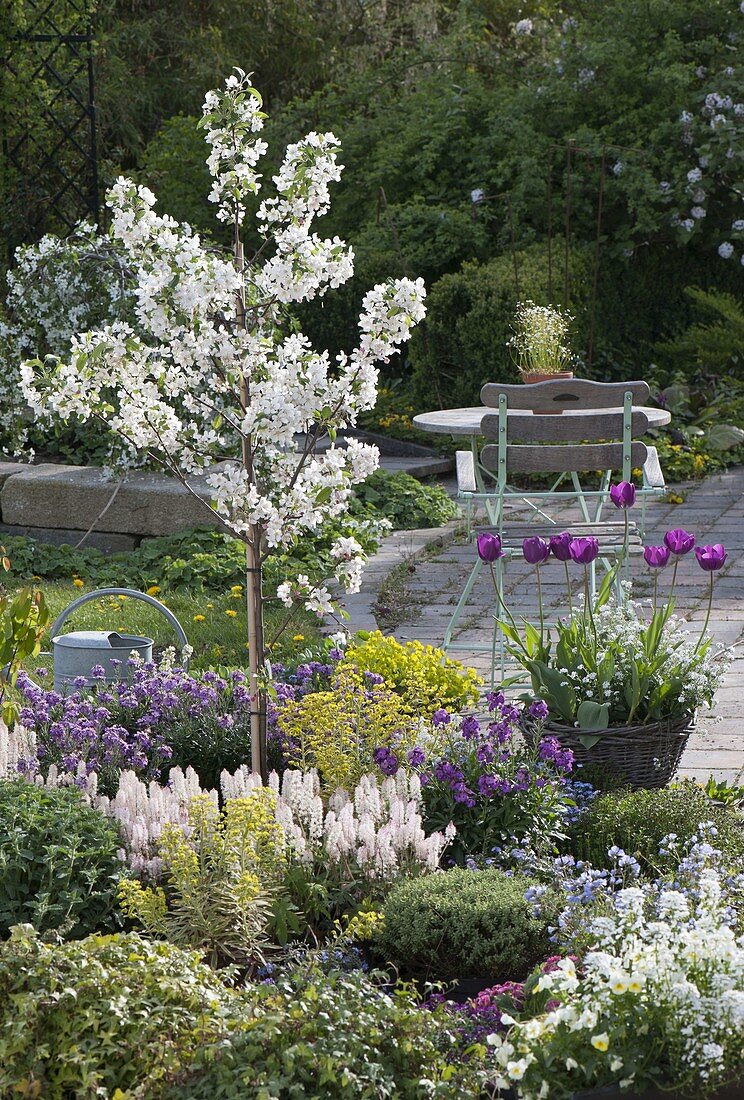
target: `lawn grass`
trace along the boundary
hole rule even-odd
[[[191,665],[194,670],[218,666],[246,667],[247,663],[247,621],[244,592],[236,587],[223,593],[190,591],[185,589],[159,590],[153,593],[179,620],[193,649]],[[112,596],[93,600],[73,613],[62,628],[63,634],[72,630],[111,630],[147,636],[155,640],[155,656],[167,646],[178,644],[170,623],[153,607],[133,598]],[[271,651],[272,659],[285,661],[320,642],[319,623],[314,615],[300,610]],[[19,583],[34,583],[41,589],[51,614],[51,621],[76,598],[94,589],[90,586],[77,587],[73,581],[50,580],[32,581],[28,579]],[[267,608],[265,619],[266,639],[270,639],[286,616],[286,609],[276,604]],[[50,667],[51,656],[33,660],[33,667]],[[45,639],[43,649],[50,649],[49,639]]]

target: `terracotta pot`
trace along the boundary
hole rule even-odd
[[[547,381],[572,379],[574,375],[572,371],[564,371],[550,374],[536,373],[523,373],[521,377],[524,384],[530,385]],[[558,408],[551,410],[533,410],[533,415],[556,415],[560,414],[565,410]]]
[[[522,373],[521,377],[524,384],[535,384],[546,381],[571,379],[575,376],[572,371],[562,371],[554,373]]]

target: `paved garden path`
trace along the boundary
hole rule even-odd
[[[661,543],[665,530],[679,526],[695,533],[699,542],[723,542],[730,556],[723,571],[717,575],[710,627],[715,637],[728,646],[736,646],[734,661],[717,696],[714,718],[706,715],[691,739],[681,765],[681,773],[702,779],[711,774],[720,779],[744,781],[744,468],[738,468],[687,489],[685,503],[652,502],[648,506],[646,543]],[[473,562],[475,550],[460,534],[443,547],[431,542],[425,552],[421,551],[433,532],[394,535],[371,562],[362,592],[348,601],[351,628],[375,628],[375,615],[382,626],[394,622],[393,633],[401,640],[417,638],[426,643],[441,645],[443,634]],[[490,574],[483,570],[462,617],[456,642],[475,646],[489,640],[494,602]],[[692,555],[680,564],[676,587],[678,612],[703,625],[707,600],[707,578]],[[506,595],[512,611],[535,620],[537,609],[534,570],[517,560],[506,565]],[[565,573],[557,562],[543,568],[544,599],[554,616],[565,611]],[[652,593],[647,567],[636,558],[633,568],[636,598]],[[490,675],[490,655],[465,650],[452,655]],[[662,571],[659,595],[669,581],[671,569]],[[563,514],[568,527],[572,515],[567,509]]]

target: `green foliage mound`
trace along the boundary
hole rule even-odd
[[[435,484],[424,484],[403,471],[391,473],[379,468],[356,488],[350,502],[350,514],[360,519],[382,517],[390,521],[394,530],[416,529],[441,526],[457,515],[457,507],[442,487]]]
[[[384,924],[374,939],[374,951],[379,957],[396,966],[402,974],[430,980],[446,980],[462,978],[485,978],[494,983],[522,979],[550,950],[546,921],[536,918],[524,895],[532,880],[518,876],[511,877],[495,869],[477,871],[455,868],[448,871],[403,882],[392,889],[384,905]],[[549,905],[543,900],[545,912]]]
[[[198,954],[131,935],[98,936],[59,945],[44,943],[26,926],[19,926],[0,948],[0,1095],[36,1097],[53,1100],[100,1096],[135,1096],[128,1090],[140,1087],[136,1094],[144,1100],[162,1095],[160,1084],[191,1059],[195,1045],[218,1034],[218,1019],[233,997],[213,971],[200,961]]]
[[[167,1100],[237,1100],[257,1096],[311,1100],[350,1100],[354,1098],[385,1098],[456,1097],[480,1095],[483,1082],[477,1056],[455,1067],[455,1040],[445,1017],[438,1012],[416,1009],[411,992],[399,986],[393,995],[382,991],[359,972],[325,974],[311,966],[304,966],[278,981],[276,987],[261,987],[260,1010],[223,1040],[198,1052],[194,1068],[167,1095]]]
[[[94,1096],[148,1100],[243,1100],[248,1097],[324,1100],[479,1096],[485,1079],[477,1056],[456,1066],[456,1038],[443,1013],[418,1009],[408,989],[384,993],[362,974],[323,973],[311,963],[278,979],[277,984],[230,988],[193,952],[133,935],[91,936],[84,940],[54,945],[42,942],[29,926],[17,926],[10,940],[0,945],[0,1095],[63,1100]]]
[[[6,935],[12,925],[30,922],[39,932],[57,928],[66,935],[77,937],[113,927],[115,918],[115,895],[122,868],[116,852],[122,845],[116,827],[97,811],[86,805],[76,788],[44,789],[22,780],[0,781],[0,935]]]
[[[696,835],[701,837],[700,826],[711,821],[717,830],[717,835],[705,838],[721,850],[726,861],[733,865],[744,860],[744,834],[734,809],[714,805],[701,787],[691,781],[678,785],[659,790],[615,791],[606,793],[592,800],[571,827],[567,843],[572,854],[599,867],[612,864],[608,857],[608,849],[615,845],[637,858],[643,871],[654,874],[675,869],[680,858],[673,847],[667,855],[660,854],[659,848],[663,840],[671,834],[676,837],[679,848]]]

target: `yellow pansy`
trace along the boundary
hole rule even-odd
[[[609,1045],[609,1037],[607,1033],[603,1033],[592,1036],[591,1043],[594,1048],[602,1052],[607,1052]]]

